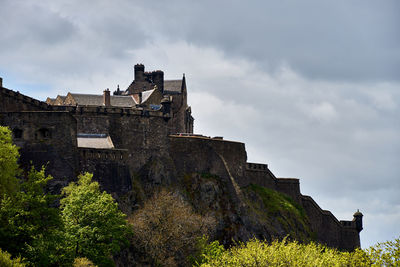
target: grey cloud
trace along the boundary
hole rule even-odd
[[[151,6],[155,13],[153,18],[163,22],[153,29],[173,39],[180,38],[197,44],[218,47],[230,56],[245,57],[260,64],[258,65],[267,70],[275,70],[282,62],[286,62],[297,71],[308,77],[318,79],[353,80],[373,80],[399,80],[398,69],[400,62],[400,34],[397,26],[400,22],[397,12],[400,7],[397,1],[387,1],[383,4],[375,2],[355,1],[338,2],[334,1],[303,1],[299,2],[277,1],[253,1],[246,3],[235,1],[202,1],[201,4],[190,1],[173,1],[167,4]]]

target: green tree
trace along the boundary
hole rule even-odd
[[[12,140],[11,131],[6,127],[0,126],[0,202],[4,198],[4,194],[12,195],[13,193],[17,192],[18,186],[18,181],[16,177],[20,173],[18,164],[17,162],[19,158],[18,148],[12,144]]]
[[[72,252],[73,258],[81,257],[85,257],[94,262],[96,265],[105,266],[113,265],[111,258],[112,254],[118,252],[127,240],[126,236],[128,232],[125,216],[118,208],[118,206],[110,194],[100,191],[99,184],[92,181],[92,174],[86,173],[79,176],[77,183],[73,182],[63,189],[63,193],[65,196],[61,201],[62,216],[64,223],[67,242],[67,249]]]
[[[52,177],[45,175],[45,170],[43,167],[39,172],[32,167],[27,176],[21,183],[20,189],[12,198],[6,194],[3,200],[0,204],[0,247],[15,256],[20,255],[31,265],[40,266],[47,266],[57,263],[61,257],[62,243],[62,222],[59,210],[54,207],[57,196],[45,192],[44,188]]]

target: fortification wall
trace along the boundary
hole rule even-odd
[[[67,112],[28,111],[20,112],[0,112],[0,124],[10,127],[13,132],[14,137],[14,141],[20,148],[20,152],[21,156],[20,161],[23,167],[28,167],[31,160],[36,168],[40,168],[44,165],[47,165],[47,172],[60,180],[67,181],[76,176],[76,171],[78,166],[76,128],[76,119]]]
[[[82,172],[88,172],[93,173],[94,179],[98,181],[103,189],[111,193],[116,193],[117,196],[129,192],[132,188],[131,177],[127,163],[128,155],[128,151],[123,149],[102,149],[82,148],[78,148],[79,156],[79,170]]]
[[[169,138],[170,144],[169,149],[171,157],[173,157],[177,169],[179,173],[209,173],[221,176],[227,176],[229,171],[230,175],[236,180],[243,180],[245,175],[246,158],[247,158],[245,148],[243,143],[220,140],[206,137],[186,136],[181,136],[171,135]]]
[[[318,241],[332,247],[341,247],[342,243],[342,226],[338,220],[332,215],[332,213],[326,210],[322,210],[316,202],[309,196],[301,196],[302,206],[303,206],[310,220],[311,227],[312,231],[316,233]]]
[[[49,106],[46,103],[32,98],[15,91],[0,86],[0,112],[23,111],[34,110],[32,111],[48,110]]]
[[[247,178],[242,180],[244,181],[239,181],[240,185],[243,187],[247,186],[251,183],[255,184],[272,189],[277,190],[277,179],[269,169],[267,164],[251,163],[247,163],[246,166],[246,172],[245,177]]]
[[[71,111],[77,122],[77,131],[80,133],[102,133],[109,134],[114,144],[115,148],[120,149],[126,149],[130,152],[127,154],[126,163],[129,165],[132,172],[138,172],[143,165],[148,161],[151,156],[162,154],[167,154],[168,145],[168,126],[169,114],[164,114],[159,111],[148,111],[137,109],[111,108],[98,107],[78,107]],[[70,109],[70,107],[57,107],[60,109]]]

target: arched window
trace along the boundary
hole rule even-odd
[[[18,128],[14,128],[13,131],[13,135],[14,139],[21,139],[23,135],[23,130],[22,130]]]

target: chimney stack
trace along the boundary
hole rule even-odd
[[[134,67],[134,80],[137,81],[144,81],[145,79],[145,77],[144,72],[145,68],[143,64],[136,64]]]
[[[103,105],[106,106],[106,107],[111,106],[110,97],[110,92],[108,88],[107,89],[103,91]]]
[[[0,76],[0,87],[3,87],[2,82],[3,80]]]

